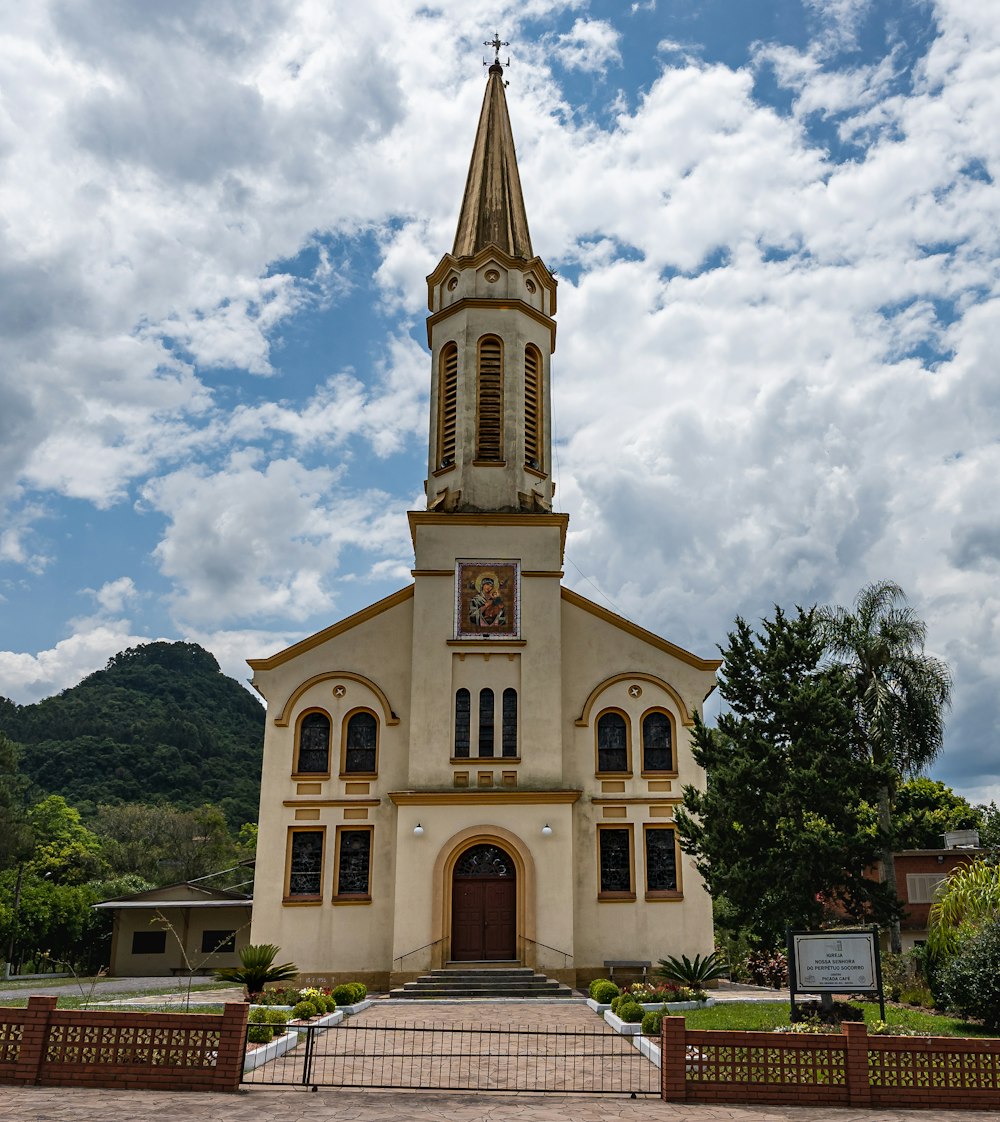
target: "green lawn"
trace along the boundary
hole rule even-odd
[[[150,990],[116,993],[101,993],[99,989],[91,993],[90,979],[81,979],[79,986],[64,989],[58,994],[57,1009],[74,1009],[106,1002],[127,1003],[136,999],[160,995],[186,993],[186,987],[175,982]],[[196,1001],[211,1000],[213,992],[231,987],[222,986],[218,983],[202,984],[191,987],[191,1000]],[[183,1011],[183,1004],[144,1005],[140,1004],[130,1007],[138,1011]],[[17,1008],[26,1008],[28,998],[24,996],[5,997],[0,990],[0,1007]],[[222,1012],[222,1003],[210,1007],[199,1007],[198,1012]],[[106,1006],[102,1004],[103,1009],[123,1006]],[[47,987],[38,987],[40,991]]]
[[[721,1002],[712,1007],[684,1012],[686,1026],[691,1029],[767,1031],[790,1024],[788,1002]],[[980,1025],[949,1016],[928,1013],[910,1008],[886,1005],[886,1020],[890,1026],[899,1026],[938,1036],[977,1037],[994,1035]],[[851,1002],[863,1011],[866,1023],[870,1026],[881,1017],[878,1004],[869,1002]]]

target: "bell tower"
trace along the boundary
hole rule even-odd
[[[533,255],[506,101],[503,69],[498,59],[491,64],[453,249],[428,278],[428,341],[432,354],[428,475],[425,485],[428,511],[467,513],[548,513],[552,510],[550,359],[555,346],[556,281],[539,257]]]

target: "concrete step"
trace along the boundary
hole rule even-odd
[[[461,998],[488,1000],[492,998],[547,998],[574,997],[574,991],[563,984],[523,967],[487,968],[460,968],[449,967],[435,970],[392,991],[390,997],[408,999],[437,999],[444,1000]]]

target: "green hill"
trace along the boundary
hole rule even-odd
[[[222,806],[232,827],[257,819],[265,710],[242,686],[222,673],[214,656],[196,644],[156,642],[123,651],[110,659],[106,667],[58,695],[23,707],[0,697],[0,731],[22,746],[21,769],[45,794],[60,794],[86,814],[97,802],[168,802],[185,809],[211,802]]]

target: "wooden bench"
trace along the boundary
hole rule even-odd
[[[633,960],[605,960],[604,965],[609,971],[609,980],[613,981],[615,969],[641,970],[643,983],[647,978],[647,971],[651,964],[651,961]]]

